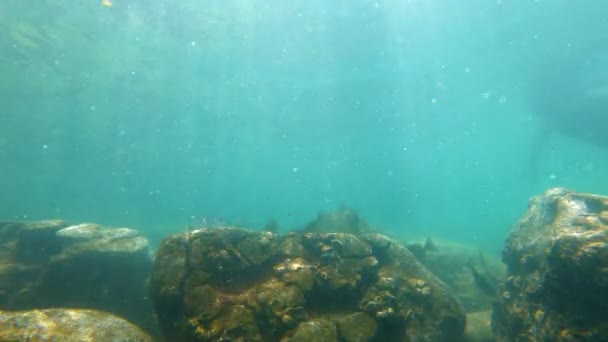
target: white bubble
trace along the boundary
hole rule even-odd
[[[296,173],[300,170],[296,167],[293,167],[292,170],[295,174]]]
[[[506,96],[501,96],[498,98],[498,102],[501,104],[503,104],[507,102],[507,100]]]
[[[48,145],[44,144],[43,147],[43,149],[48,149]]]
[[[553,174],[551,174],[547,177],[551,180],[553,180],[557,179],[557,175]]]
[[[192,47],[196,46],[196,41],[191,41],[191,46],[194,46]]]

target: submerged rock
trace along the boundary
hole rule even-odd
[[[493,316],[493,328],[501,341],[527,340],[544,341],[556,340],[565,341],[597,341],[608,336],[608,249],[608,222],[604,219],[608,209],[608,197],[573,192],[563,189],[551,189],[531,199],[528,210],[510,234],[503,252],[503,259],[508,268],[507,281],[500,293],[500,299],[495,308]]]
[[[313,232],[317,233],[328,232],[335,232],[355,234],[371,233],[374,231],[368,222],[361,218],[355,210],[345,208],[327,213],[320,213],[316,219],[308,224],[304,229],[305,232]]]
[[[429,246],[430,241],[428,237],[425,243],[411,243],[406,246],[427,269],[449,286],[452,291],[460,300],[467,312],[490,311],[499,294],[498,289],[504,280],[505,270],[504,265],[499,258],[484,254],[478,247],[442,241],[437,243],[433,243]]]
[[[377,322],[368,315],[362,312],[358,312],[336,320],[340,334],[345,342],[364,342],[369,340],[376,335]]]
[[[46,309],[42,310],[22,311],[15,312],[0,311],[0,341],[119,341],[142,342],[153,342],[152,338],[137,327],[125,320],[107,313],[92,310],[72,309]]]
[[[440,341],[458,338],[463,333],[465,321],[464,311],[459,301],[450,295],[446,286],[421,265],[408,250],[394,241],[377,234],[354,235],[342,233],[291,233],[283,236],[267,232],[257,232],[234,228],[200,229],[166,238],[160,246],[152,273],[151,291],[166,340],[175,341],[330,341],[405,340]]]
[[[294,332],[293,336],[282,339],[281,342],[308,342],[312,341],[333,342],[338,342],[338,337],[335,324],[329,320],[313,320],[300,323]]]
[[[0,309],[11,310],[23,310],[56,307],[72,307],[94,309],[110,312],[126,318],[150,331],[155,331],[156,324],[151,303],[147,296],[147,278],[152,265],[152,259],[148,241],[135,230],[127,228],[110,228],[90,223],[69,225],[62,221],[40,221],[38,222],[0,222]]]
[[[466,327],[462,341],[463,342],[495,342],[496,338],[492,331],[491,324],[492,310],[486,311],[480,311],[467,314],[467,320]]]

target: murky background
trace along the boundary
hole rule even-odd
[[[506,234],[525,210],[529,197],[557,185],[586,192],[607,193],[608,151],[592,140],[549,130],[554,101],[559,101],[578,64],[538,83],[538,74],[559,55],[582,61],[604,48],[608,29],[608,5],[601,1],[492,0],[294,1],[145,1],[141,0],[83,1],[38,1],[4,0],[0,9],[0,216],[4,219],[36,219],[59,218],[140,229],[155,242],[190,225],[224,222],[257,229],[276,218],[282,230],[297,229],[316,217],[318,212],[347,207],[357,210],[364,218],[393,235],[414,238],[425,236],[477,245],[498,252]],[[588,76],[608,69],[580,64]]]

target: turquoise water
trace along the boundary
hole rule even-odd
[[[356,209],[365,219],[397,236],[430,236],[499,250],[508,232],[525,210],[528,198],[550,187],[563,186],[586,192],[607,193],[608,149],[575,135],[543,133],[547,125],[531,104],[541,90],[530,90],[531,76],[559,54],[582,55],[601,49],[608,27],[608,4],[598,1],[497,0],[363,1],[173,1],[113,0],[110,7],[98,1],[38,1],[4,0],[0,12],[0,88],[2,99],[0,117],[0,217],[7,219],[38,219],[57,218],[139,228],[155,241],[197,223],[216,220],[258,229],[275,217],[283,230],[298,228],[315,218],[317,213],[345,206]],[[552,84],[548,84],[540,110],[549,106]]]

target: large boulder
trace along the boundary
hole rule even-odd
[[[119,341],[142,342],[153,342],[152,338],[137,327],[125,320],[107,313],[92,310],[72,309],[46,309],[42,310],[22,311],[16,312],[0,311],[0,341]]]
[[[135,230],[127,228],[110,228],[88,223],[75,225],[69,225],[62,221],[41,221],[37,222],[0,222],[0,310],[24,310],[57,307],[87,308],[110,312],[122,316],[152,332],[157,329],[151,303],[147,295],[147,280],[152,264],[152,258],[147,239],[143,237]]]
[[[344,233],[292,233],[282,236],[267,232],[255,232],[236,228],[227,227],[212,229],[202,229],[166,238],[159,248],[151,279],[151,292],[165,338],[172,341],[369,341],[451,341],[459,338],[463,333],[465,322],[464,310],[459,301],[450,295],[446,286],[433,275],[405,248],[396,242],[378,234],[353,235]]]
[[[503,252],[503,260],[507,266],[507,280],[500,293],[500,298],[495,308],[493,318],[493,328],[501,341],[591,341],[606,340],[608,332],[608,197],[578,193],[562,189],[551,189],[531,199],[528,210],[510,234]]]

